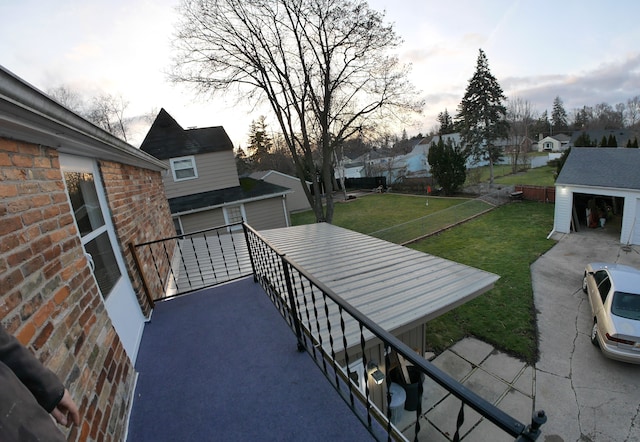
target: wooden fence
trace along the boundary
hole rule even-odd
[[[517,192],[522,192],[522,199],[527,200],[534,201],[551,203],[555,203],[555,187],[540,186],[520,185],[516,185],[514,190]]]

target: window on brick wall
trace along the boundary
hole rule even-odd
[[[109,236],[97,193],[93,174],[86,172],[65,172],[64,175],[69,197],[88,260],[102,294],[106,299],[121,276],[119,268]]]

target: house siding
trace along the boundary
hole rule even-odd
[[[232,151],[222,151],[196,155],[194,156],[198,175],[198,178],[176,182],[174,180],[171,170],[165,171],[164,182],[165,190],[167,198],[172,198],[210,191],[240,186],[235,163]],[[165,162],[169,166],[169,159]]]
[[[291,212],[306,210],[310,210],[311,207],[299,179],[294,177],[286,176],[276,173],[269,173],[264,179],[264,181],[291,189],[295,192],[287,194],[286,198],[287,200],[287,209]]]
[[[276,228],[280,228],[288,224],[283,205],[282,197],[276,197],[253,202],[248,204],[244,204],[247,219],[247,223],[257,230],[263,230]]]
[[[193,214],[180,216],[182,226],[184,233],[191,233],[215,227],[226,225],[224,218],[223,212],[221,208],[195,213]]]

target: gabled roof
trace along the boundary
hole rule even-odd
[[[222,126],[184,130],[163,107],[158,114],[141,145],[140,149],[162,160],[184,156],[229,150],[233,150],[233,145],[226,132]]]
[[[250,178],[241,178],[239,186],[188,195],[169,199],[169,205],[172,214],[207,210],[225,205],[231,203],[235,203],[239,204],[251,200],[257,200],[275,197],[292,192],[292,190],[287,188],[263,181]]]
[[[629,189],[640,189],[640,149],[634,148],[593,148],[573,147],[556,181],[556,185],[577,185]]]

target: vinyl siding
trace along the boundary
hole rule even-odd
[[[174,181],[172,171],[168,170],[163,177],[163,181],[167,198],[171,198],[209,191],[222,189],[239,186],[239,182],[235,162],[232,151],[224,151],[222,152],[214,152],[194,156],[197,170],[198,178],[176,182]],[[169,167],[170,163],[168,159],[165,162]]]
[[[295,192],[287,194],[286,198],[287,202],[287,210],[292,212],[312,209],[304,192],[304,190],[298,178],[283,175],[276,173],[269,173],[264,179],[264,181],[291,189]]]
[[[184,233],[190,233],[211,228],[225,225],[225,224],[222,208],[209,210],[188,215],[180,216]]]
[[[245,204],[244,206],[247,219],[247,223],[257,230],[271,229],[285,227],[287,226],[287,221],[285,215],[281,197],[276,197]]]

